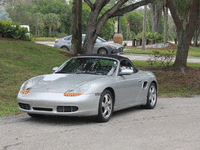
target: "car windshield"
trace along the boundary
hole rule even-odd
[[[107,42],[107,41],[99,37],[96,39],[96,43],[98,43]]]
[[[118,64],[116,60],[101,58],[74,58],[72,59],[66,63],[64,67],[55,73],[65,73],[82,74],[87,74],[102,75],[106,75],[110,76],[113,75],[116,70]]]

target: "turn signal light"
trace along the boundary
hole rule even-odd
[[[21,91],[19,92],[23,94],[27,94],[31,91],[27,90],[23,90],[25,91]]]
[[[58,41],[55,41],[56,44]]]
[[[76,96],[80,96],[82,94],[80,93],[64,93],[64,96],[72,96],[70,97]]]

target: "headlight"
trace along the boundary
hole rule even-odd
[[[85,83],[83,84],[82,84],[78,86],[73,89],[71,89],[65,92],[64,95],[67,96],[77,96],[81,95],[88,90],[89,90],[90,86],[90,84],[89,83]]]
[[[113,49],[117,49],[117,47],[112,45],[108,45],[109,48]]]
[[[30,91],[29,90],[33,85],[33,80],[31,79],[27,81],[21,86],[20,93],[24,94],[28,94]]]

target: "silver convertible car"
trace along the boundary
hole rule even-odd
[[[115,43],[109,42],[99,37],[96,39],[96,43],[94,44],[94,48],[92,53],[97,54],[117,54],[124,53],[123,46],[119,44]],[[67,36],[60,39],[56,39],[55,42],[55,43],[54,47],[57,48],[61,48],[68,51],[71,51],[72,46],[71,42],[72,38],[72,35],[68,36]],[[82,34],[82,43],[84,42],[86,34]]]
[[[24,83],[21,87],[17,97],[18,105],[20,110],[26,112],[33,117],[37,117],[45,115],[81,116],[95,116],[96,120],[103,122],[105,122],[109,120],[113,112],[130,107],[138,105],[144,108],[154,109],[157,101],[157,81],[155,76],[152,72],[137,70],[128,58],[116,55],[96,55],[92,54],[90,55],[83,55],[71,58],[60,66],[53,68],[54,72],[53,74],[48,74],[35,77],[30,79]]]

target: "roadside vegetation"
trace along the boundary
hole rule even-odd
[[[70,57],[70,54],[65,51],[44,45],[38,44],[31,42],[19,40],[0,38],[0,84],[0,117],[21,113],[18,109],[16,98],[21,85],[25,81],[30,78],[38,75],[52,73],[52,67],[59,66]],[[159,85],[159,89],[158,96],[186,96],[200,94],[200,64],[196,63],[188,63],[188,68],[184,72],[180,70],[173,71],[171,67],[159,67],[161,64],[158,63],[151,66],[145,61],[133,61],[133,63],[138,69],[145,70],[149,70],[155,73],[158,80]]]
[[[59,37],[38,37],[34,39],[36,40],[34,41],[50,41],[48,42],[55,41],[57,39],[59,39]]]
[[[151,55],[155,54],[155,51],[161,55],[167,54],[172,55],[176,55],[176,48],[177,50],[176,46],[178,45],[172,45],[172,46],[165,48],[155,49],[157,50],[153,49],[148,49],[142,50],[139,48],[131,47],[125,48],[126,50],[125,49],[124,53],[137,54],[144,54]],[[198,47],[190,46],[188,56],[199,57],[200,57],[200,47]]]

